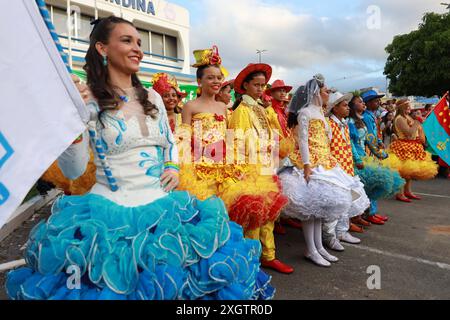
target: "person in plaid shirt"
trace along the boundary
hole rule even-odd
[[[362,215],[369,206],[370,202],[364,191],[364,187],[357,176],[355,176],[353,154],[357,152],[352,150],[353,146],[351,142],[349,129],[345,119],[349,114],[350,110],[348,104],[353,96],[351,93],[344,95],[338,91],[330,95],[330,100],[327,109],[329,116],[328,120],[332,134],[330,145],[331,154],[335,158],[342,169],[349,175],[355,178],[355,184],[359,184],[362,196],[358,199],[354,210],[349,211],[348,215],[345,215],[338,219],[326,221],[323,226],[323,234],[325,242],[330,248],[341,252],[343,248],[339,241],[342,241],[354,244],[358,244],[362,241],[349,233],[350,225],[350,218]]]

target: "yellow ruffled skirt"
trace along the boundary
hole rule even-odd
[[[231,220],[241,225],[246,230],[252,230],[260,227],[271,221],[275,221],[278,217],[282,209],[287,203],[287,198],[282,194],[281,186],[276,175],[263,175],[260,166],[250,166],[211,164],[200,164],[196,165],[181,165],[179,190],[185,190],[193,194],[201,200],[214,196],[220,197],[224,202],[227,208]]]
[[[383,164],[398,170],[402,178],[406,179],[423,180],[433,179],[438,173],[438,165],[431,159],[431,154],[425,151],[421,142],[416,140],[396,140],[391,143],[389,153],[389,157],[383,161]]]

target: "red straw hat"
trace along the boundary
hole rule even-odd
[[[272,67],[267,64],[260,63],[256,64],[250,64],[239,73],[234,82],[234,89],[237,93],[242,94],[246,93],[242,86],[245,79],[251,74],[255,72],[263,72],[266,76],[266,83],[268,83],[271,77],[272,73]]]
[[[234,84],[235,79],[234,81],[234,79],[226,81],[223,83],[222,82],[221,89],[227,87],[225,86],[231,85],[232,88]]]
[[[291,86],[287,86],[284,82],[283,80],[278,80],[274,81],[271,87],[272,88],[267,89],[266,92],[266,93],[270,95],[272,91],[279,89],[286,89],[284,90],[288,93],[294,88]]]
[[[166,73],[157,73],[153,75],[152,80],[153,89],[157,92],[162,96],[164,93],[168,92],[173,88],[176,92],[179,97],[184,98],[187,96],[187,93],[181,91],[178,85],[176,78]]]

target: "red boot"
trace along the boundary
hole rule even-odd
[[[365,220],[360,216],[356,217],[351,219],[352,223],[353,223],[360,226],[366,227],[370,227],[371,223]]]
[[[352,224],[351,222],[349,231],[352,232],[360,233],[364,233],[364,231],[363,227],[361,227],[353,223]]]
[[[417,200],[421,200],[421,197],[418,196],[411,193],[406,193],[406,191],[404,195],[407,197],[407,198]]]
[[[373,224],[379,225],[383,225],[386,223],[383,221],[378,219],[374,216],[369,216],[366,220],[372,223]]]
[[[378,219],[383,221],[386,222],[390,219],[386,216],[384,216],[376,214],[374,216]]]
[[[265,260],[261,260],[261,265],[264,267],[272,269],[281,273],[288,274],[292,273],[294,270],[291,266],[287,265],[276,259],[269,261]]]
[[[398,194],[396,197],[396,200],[403,202],[411,203],[412,201],[403,195],[399,196]]]
[[[288,232],[286,230],[281,223],[275,223],[274,229],[274,233],[277,234],[282,235],[284,235]]]

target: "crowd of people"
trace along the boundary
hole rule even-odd
[[[43,177],[67,192],[53,206],[51,217],[32,230],[26,251],[27,266],[9,273],[6,286],[11,299],[270,299],[275,295],[269,277],[261,268],[270,268],[286,275],[295,271],[277,255],[274,234],[285,234],[287,225],[302,229],[306,246],[305,257],[318,266],[329,267],[340,259],[326,250],[343,251],[342,242],[357,244],[361,242],[353,233],[364,232],[371,224],[384,225],[389,218],[378,206],[378,200],[395,197],[399,201],[410,202],[421,198],[412,192],[412,180],[434,178],[438,167],[424,147],[425,141],[419,118],[413,114],[408,100],[390,101],[382,108],[382,95],[372,88],[363,92],[345,93],[329,88],[323,75],[316,75],[292,93],[293,87],[280,80],[271,81],[272,67],[265,63],[249,64],[233,79],[228,79],[217,47],[194,52],[199,90],[197,99],[183,103],[184,95],[173,76],[163,73],[155,74],[151,89],[144,89],[137,76],[142,53],[138,32],[131,23],[120,18],[111,17],[98,20],[91,35],[86,61],[87,85],[74,78],[87,106],[97,115],[89,122],[87,131],[61,156]],[[80,287],[75,290],[67,288],[67,267],[78,266],[82,276]]]

